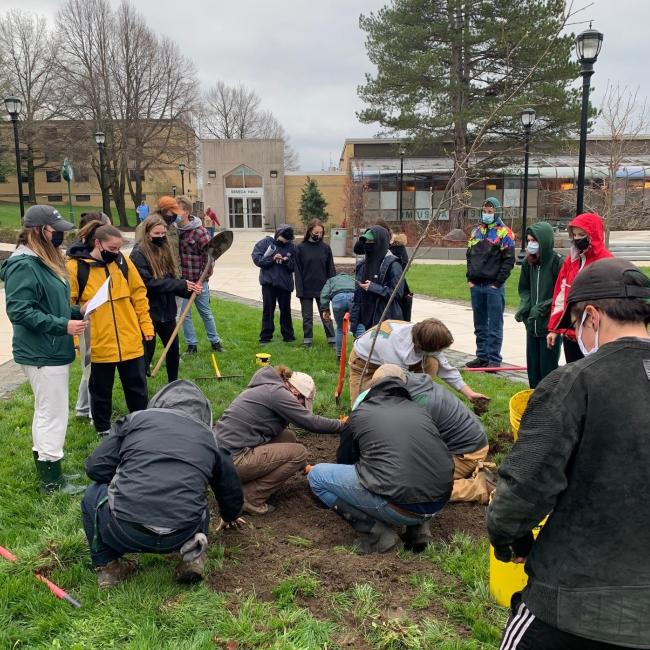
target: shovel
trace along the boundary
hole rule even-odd
[[[350,317],[349,313],[346,313],[343,320],[341,353],[340,356],[338,384],[335,393],[335,401],[337,406],[340,406],[340,396],[343,390],[345,380],[347,357],[347,336],[349,329],[349,325]]]
[[[199,279],[198,282],[203,283],[214,262],[228,250],[232,244],[233,240],[233,232],[229,230],[225,230],[216,234],[210,241],[208,245],[208,259]],[[192,306],[196,298],[196,294],[192,293],[185,308],[182,313],[170,338],[162,353],[160,358],[151,373],[152,378],[156,376],[169,350]]]

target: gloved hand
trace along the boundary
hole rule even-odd
[[[515,313],[514,317],[517,322],[523,322],[526,317],[527,319],[527,315],[526,310],[521,309],[523,310],[519,310]]]
[[[183,561],[188,562],[192,562],[205,552],[208,546],[208,541],[206,535],[202,533],[197,533],[190,539],[184,543],[180,550]]]
[[[517,558],[526,558],[529,554],[534,542],[535,541],[531,530],[522,537],[516,540],[510,545],[493,546],[496,559],[502,562],[510,562]]]

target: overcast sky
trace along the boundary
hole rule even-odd
[[[327,0],[318,3],[307,0],[246,0],[241,2],[221,0],[136,0],[135,4],[155,31],[174,37],[198,68],[201,81],[208,85],[220,79],[230,84],[242,82],[258,91],[266,107],[280,119],[299,155],[301,169],[314,171],[329,166],[330,158],[337,164],[345,138],[372,137],[378,130],[378,125],[361,125],[354,114],[362,107],[355,90],[371,67],[365,53],[364,34],[358,27],[359,14],[376,11],[388,0]],[[575,20],[594,20],[594,27],[605,33],[604,43],[593,80],[596,106],[609,80],[640,89],[640,97],[650,96],[650,80],[646,71],[650,55],[648,28],[650,24],[650,0],[575,0],[575,5],[588,7]],[[11,6],[29,9],[53,17],[59,5],[57,0],[1,0],[0,12]],[[574,25],[570,28],[577,33],[588,25]]]

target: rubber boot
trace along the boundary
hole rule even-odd
[[[432,541],[432,537],[428,519],[419,524],[411,526],[407,526],[405,533],[401,536],[405,549],[406,549],[415,553],[419,553],[425,550],[428,544]]]
[[[82,478],[81,474],[71,474],[63,473],[63,476],[66,481],[74,481],[78,480]],[[35,461],[39,460],[38,459],[38,451],[34,450],[33,451],[33,456]]]
[[[354,544],[359,554],[381,553],[389,551],[400,543],[400,538],[393,530],[386,525],[340,499],[336,499],[332,509],[358,532],[367,533],[365,537],[355,540]]]
[[[40,490],[42,494],[49,494],[58,491],[71,495],[79,494],[85,490],[85,486],[80,486],[69,484],[66,480],[61,469],[61,460],[53,461],[41,461],[36,458],[35,463],[40,482]]]

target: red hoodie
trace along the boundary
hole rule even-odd
[[[586,266],[597,260],[612,257],[612,255],[605,246],[604,239],[604,225],[601,217],[594,213],[582,213],[569,223],[568,228],[576,227],[582,229],[589,235],[590,245],[584,253],[580,254],[572,247],[571,254],[565,259],[555,284],[548,327],[548,331],[568,335],[569,339],[575,340],[575,330],[558,330],[557,326],[565,309],[567,300],[573,281],[580,271]]]

